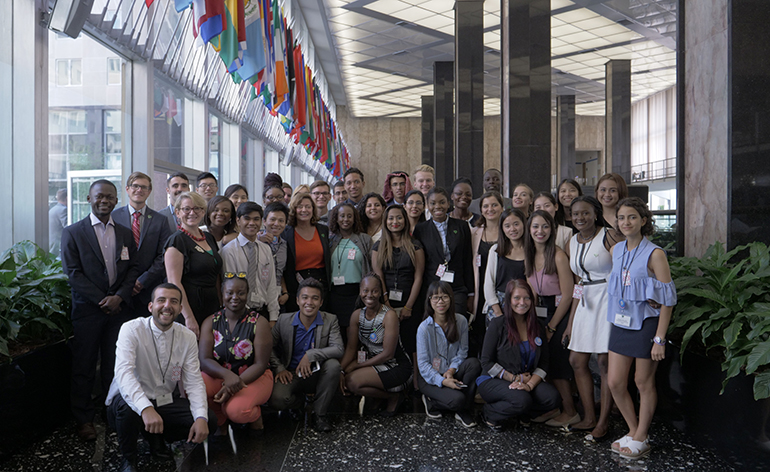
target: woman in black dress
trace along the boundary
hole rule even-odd
[[[185,192],[179,196],[174,206],[176,217],[180,224],[178,231],[172,235],[166,243],[164,262],[168,281],[177,285],[182,291],[182,312],[178,320],[199,336],[199,326],[206,318],[221,307],[220,290],[220,276],[223,264],[214,236],[199,229],[199,225],[204,216],[206,203],[202,196],[194,192]]]

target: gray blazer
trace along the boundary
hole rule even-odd
[[[316,327],[315,336],[315,349],[309,349],[306,353],[310,362],[323,362],[329,359],[341,359],[344,353],[344,347],[337,318],[335,315],[323,311],[319,311],[322,317],[323,324]],[[282,313],[272,329],[273,346],[270,358],[270,364],[275,374],[285,371],[292,360],[296,331],[293,321],[297,312]]]
[[[367,233],[357,233],[350,236],[350,241],[354,243],[364,256],[363,261],[362,274],[365,275],[372,271],[371,262],[371,257],[373,244],[372,239]],[[330,254],[332,254],[343,238],[337,234],[330,234]]]
[[[177,223],[176,218],[173,212],[173,205],[170,205],[157,212],[166,218],[168,226],[172,234],[176,232],[178,228],[177,227]]]

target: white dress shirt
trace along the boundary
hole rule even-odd
[[[198,353],[198,345],[196,337],[190,330],[175,322],[170,329],[164,332],[157,327],[151,316],[135,319],[124,323],[120,330],[116,350],[115,375],[105,403],[109,406],[116,395],[121,394],[129,407],[138,414],[148,407],[153,406],[150,400],[154,400],[163,395],[172,393],[181,379],[189,402],[193,418],[208,418],[208,407],[205,387],[201,374]]]
[[[256,266],[256,280],[249,280],[250,292],[247,305],[252,308],[259,310],[266,305],[268,309],[270,321],[277,321],[280,309],[278,301],[281,290],[280,285],[276,283],[276,272],[271,247],[256,239],[256,256],[254,262]],[[237,238],[225,245],[220,252],[223,259],[224,271],[236,273],[242,272],[248,274],[249,260],[247,256],[248,244],[252,242],[240,233]]]

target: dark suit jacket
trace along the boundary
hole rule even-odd
[[[337,318],[335,315],[320,311],[324,324],[315,328],[315,349],[309,349],[306,353],[310,362],[318,361],[322,363],[328,359],[341,359],[344,353],[344,347]],[[272,329],[273,347],[270,359],[271,368],[277,374],[287,369],[292,359],[296,333],[296,328],[293,323],[296,312],[282,313]]]
[[[152,290],[163,281],[166,276],[163,258],[165,243],[172,234],[165,217],[146,206],[144,221],[141,229],[139,246],[135,257],[139,274],[137,279],[144,287],[142,291],[134,297],[137,304],[147,305],[150,300]],[[113,211],[112,216],[115,223],[130,229],[132,220],[128,206],[123,206]]]
[[[177,223],[173,211],[173,207],[170,205],[157,212],[166,219],[167,224],[171,234],[177,231]]]
[[[289,295],[289,299],[285,305],[287,310],[296,310],[296,296],[299,283],[296,277],[296,256],[295,233],[293,226],[287,226],[281,236],[287,243],[287,259],[283,274]],[[319,233],[323,250],[323,254],[325,265],[326,277],[324,298],[326,298],[329,292],[329,285],[332,279],[331,272],[331,252],[329,246],[330,240],[328,227],[319,223],[316,227]]]
[[[72,294],[72,316],[76,318],[80,310],[100,310],[99,303],[107,295],[119,295],[126,305],[130,305],[133,287],[139,272],[136,263],[136,249],[131,230],[118,224],[115,225],[115,240],[116,280],[110,287],[106,267],[96,234],[91,224],[90,215],[63,229],[61,255],[64,272],[68,275]],[[129,260],[121,260],[121,253],[123,246],[129,249]]]
[[[474,287],[474,270],[471,233],[467,222],[449,217],[447,225],[447,243],[451,256],[447,269],[454,272],[453,290],[463,289],[468,293],[473,293]],[[425,291],[431,282],[439,280],[436,274],[437,269],[444,261],[444,251],[440,233],[431,219],[417,225],[412,236],[421,242],[425,251],[425,276],[427,283],[422,284]]]

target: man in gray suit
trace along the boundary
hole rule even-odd
[[[503,195],[503,178],[502,173],[497,169],[491,168],[485,171],[483,178],[483,188],[485,193],[489,191],[496,191]],[[480,203],[481,198],[480,197],[471,201],[469,208],[470,213],[481,214]],[[504,209],[508,209],[512,208],[512,204],[511,199],[507,197],[503,197],[504,203]]]
[[[61,239],[63,228],[67,226],[67,190],[63,188],[58,190],[56,194],[57,204],[49,210],[49,243],[50,251],[56,254],[58,254],[60,250]]]
[[[132,230],[135,243],[138,249],[134,257],[141,275],[137,278],[132,291],[132,303],[134,310],[133,317],[149,316],[148,308],[154,288],[162,282],[166,276],[163,257],[166,242],[173,233],[170,229],[166,219],[162,215],[148,207],[146,203],[152,192],[152,182],[149,176],[141,172],[134,172],[127,178],[126,189],[129,201],[128,205],[115,209],[112,214],[115,223]]]
[[[315,393],[314,410],[315,429],[320,432],[329,432],[332,428],[325,416],[339,382],[341,368],[339,361],[343,356],[344,348],[336,315],[319,311],[323,303],[323,285],[314,278],[306,278],[300,283],[297,293],[297,302],[299,309],[296,313],[282,313],[272,330],[273,346],[270,363],[275,375],[275,383],[270,400],[271,407],[279,410],[301,407],[304,394]]]
[[[178,223],[174,211],[174,205],[178,196],[182,193],[190,190],[188,177],[183,172],[177,172],[170,175],[170,176],[167,180],[167,185],[166,190],[171,200],[169,206],[159,211],[159,214],[167,218],[168,226],[172,233],[176,232],[178,228]]]

